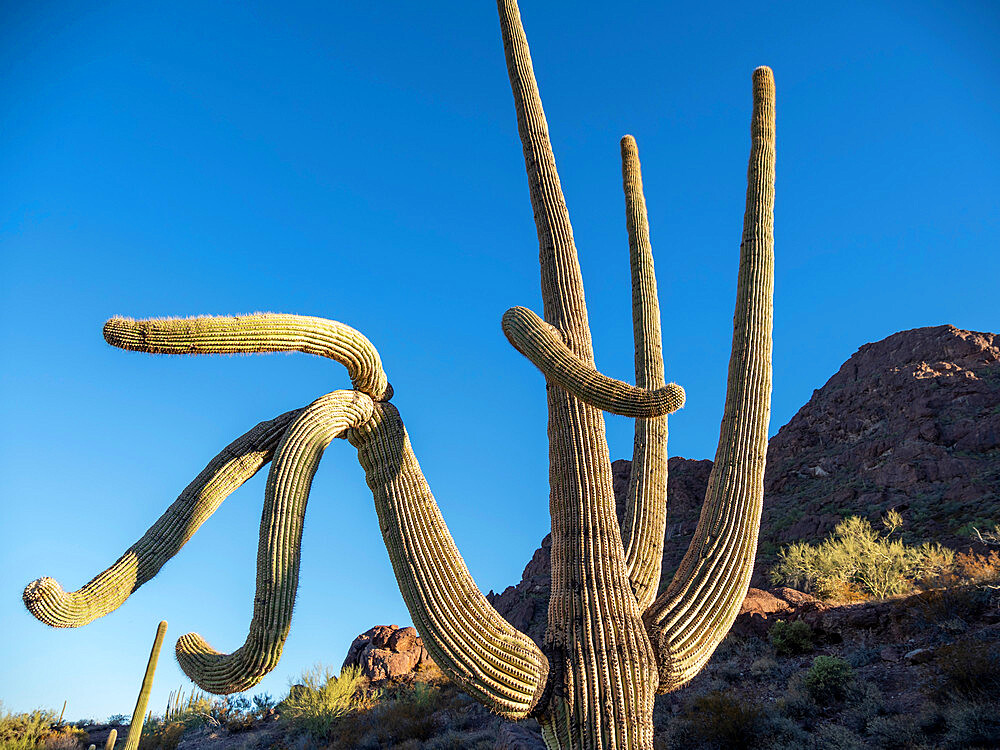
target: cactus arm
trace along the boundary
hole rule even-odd
[[[645,610],[655,598],[661,575],[666,516],[667,488],[667,420],[665,416],[637,419],[635,425],[634,448],[622,527],[623,542],[630,580],[640,610]],[[635,139],[627,134],[620,141],[631,273],[633,324],[635,347],[635,381],[638,388],[655,390],[665,388],[659,304],[639,158]]]
[[[108,738],[107,738],[104,750],[114,750],[117,738],[117,729],[112,729],[109,734]]]
[[[547,378],[587,404],[601,410],[628,417],[658,417],[674,412],[683,406],[685,397],[683,389],[674,382],[653,390],[636,387],[604,375],[583,361],[566,346],[558,330],[541,319],[536,314],[524,307],[513,307],[505,313],[502,320],[503,331],[513,346],[530,360]]]
[[[338,322],[314,317],[272,313],[258,313],[254,315],[136,320],[120,317],[111,318],[104,326],[104,337],[109,344],[127,350],[164,354],[242,354],[297,351],[333,359],[346,367],[355,388],[378,400],[391,398],[392,392],[376,349],[366,337],[355,329]]]
[[[78,590],[67,593],[54,578],[44,577],[32,582],[24,589],[23,600],[28,610],[40,621],[53,627],[79,627],[115,610],[137,589],[156,575],[162,566],[177,553],[229,495],[247,481],[270,460],[283,434],[300,411],[294,410],[259,424],[222,450],[186,488],[147,532],[112,565]]]
[[[319,398],[303,410],[287,430],[275,452],[265,491],[265,499],[260,528],[256,589],[252,618],[245,644],[230,655],[216,651],[197,633],[188,633],[178,639],[175,650],[180,667],[201,689],[218,694],[244,691],[255,685],[276,666],[288,634],[297,587],[304,516],[313,477],[323,453],[332,440],[371,416],[373,400],[359,391],[336,391]]]
[[[773,73],[765,66],[753,71],[754,100],[746,207],[740,257],[732,353],[729,368],[726,402],[716,457],[696,532],[674,579],[643,616],[658,656],[661,692],[670,692],[690,680],[705,664],[734,621],[750,582],[756,550],[762,502],[771,388],[773,265],[773,220],[775,152],[775,101]]]
[[[143,722],[146,711],[161,647],[167,627],[167,621],[161,621],[158,626],[144,676],[143,681],[131,722],[125,745],[125,750],[138,750],[143,727]]]
[[[497,0],[505,52],[528,179],[530,197],[538,236],[545,320],[563,333],[570,349],[586,363],[593,365],[593,354],[581,273],[569,215],[556,166],[547,125],[516,0]]]
[[[418,463],[397,410],[389,404],[378,403],[369,422],[348,432],[348,438],[358,451],[358,456],[373,494],[383,536],[403,598],[434,662],[466,691],[496,713],[510,719],[524,718],[537,704],[546,684],[549,662],[532,640],[508,624],[480,593],[454,543]]]

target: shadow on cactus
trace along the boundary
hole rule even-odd
[[[327,357],[347,367],[353,386],[261,423],[224,449],[120,560],[78,590],[67,593],[50,577],[34,581],[23,593],[27,607],[39,620],[56,627],[79,627],[116,609],[172,557],[231,493],[270,461],[260,535],[254,610],[245,644],[232,653],[218,653],[198,633],[181,636],[175,647],[181,667],[201,688],[217,694],[250,689],[277,664],[289,630],[298,579],[301,537],[310,484],[322,454],[335,437],[346,437],[358,451],[401,593],[433,659],[452,680],[494,712],[511,719],[536,716],[549,748],[652,748],[653,695],[678,689],[703,667],[734,621],[749,583],[758,537],[770,402],[773,269],[774,82],[768,67],[754,70],[748,186],[740,252],[732,351],[719,445],[697,530],[671,584],[657,596],[665,526],[667,414],[683,405],[683,389],[664,380],[659,309],[637,147],[630,135],[620,141],[631,269],[636,381],[634,386],[603,376],[595,366],[579,262],[516,1],[498,0],[500,24],[539,241],[543,316],[515,306],[502,317],[504,335],[545,375],[549,422],[552,543],[551,598],[542,648],[506,622],[477,589],[444,522],[414,454],[377,351],[363,334],[339,322],[284,314],[151,320],[111,319],[103,329],[107,342],[120,348],[151,353],[195,354],[297,351]],[[623,523],[617,522],[603,410],[636,418],[634,455]]]

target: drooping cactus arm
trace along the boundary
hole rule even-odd
[[[654,390],[637,387],[605,376],[572,352],[567,346],[558,330],[524,307],[514,307],[505,312],[502,321],[503,331],[513,346],[541,370],[548,380],[555,383],[584,402],[601,410],[629,417],[654,417],[666,415],[682,407],[685,396],[682,387],[672,383]]]
[[[632,465],[621,530],[630,580],[641,612],[655,599],[661,575],[666,516],[667,488],[667,420],[665,416],[636,419]],[[637,145],[633,137],[628,134],[621,139],[622,172],[630,255],[633,322],[635,349],[635,381],[638,388],[653,390],[665,388],[659,303]]]
[[[185,489],[176,500],[136,543],[129,548],[115,563],[77,591],[66,592],[55,579],[46,577],[33,581],[24,590],[23,599],[29,611],[42,622],[54,627],[79,627],[115,610],[140,586],[151,579],[170,558],[174,556],[228,496],[253,476],[270,460],[283,434],[300,410],[294,410],[258,425],[222,450]]]
[[[773,263],[773,221],[775,158],[775,99],[773,74],[765,66],[753,71],[754,99],[746,208],[740,258],[732,353],[719,444],[700,518],[690,545],[673,580],[643,616],[658,656],[661,693],[673,690],[690,680],[705,664],[734,621],[749,585],[756,551],[762,501],[771,390]]]
[[[366,337],[355,329],[338,322],[315,317],[273,313],[259,313],[245,316],[205,316],[182,318],[135,320],[119,317],[108,320],[104,327],[104,337],[109,344],[127,350],[164,354],[217,354],[281,352],[297,351],[333,359],[346,367],[354,387],[377,400],[391,398],[392,392],[376,349]]]
[[[302,410],[287,430],[276,450],[266,486],[258,552],[256,590],[252,620],[245,644],[230,655],[216,651],[197,633],[184,634],[176,643],[176,656],[183,671],[204,690],[218,694],[244,691],[255,685],[276,666],[288,634],[297,587],[304,516],[312,480],[324,450],[334,438],[369,419],[373,406],[371,398],[357,391],[335,391],[320,398]]]
[[[373,494],[383,536],[403,598],[435,662],[466,691],[496,713],[511,719],[524,718],[537,704],[546,684],[548,661],[531,639],[508,624],[480,593],[452,539],[418,463],[397,409],[386,403],[376,404],[370,421],[348,433],[348,438],[358,450],[358,456]]]

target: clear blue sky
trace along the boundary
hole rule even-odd
[[[19,601],[25,583],[46,574],[75,589],[120,555],[222,447],[256,423],[349,384],[339,365],[302,356],[167,358],[117,351],[102,342],[105,318],[282,311],[330,317],[360,328],[379,348],[421,463],[466,561],[484,592],[513,584],[548,527],[544,389],[541,376],[506,343],[498,321],[516,303],[541,311],[536,240],[493,3],[164,3],[3,3],[0,33],[2,147],[0,197],[0,384],[0,696],[9,710],[62,705],[71,719],[131,711],[157,621],[171,623],[150,706],[161,712],[168,691],[186,683],[171,654],[174,640],[194,629],[223,651],[242,644],[251,612],[264,471],[226,503],[177,557],[118,611],[80,630],[50,630],[29,616]],[[1000,16],[996,2],[632,3],[626,12],[607,4],[524,0],[522,9],[581,256],[599,367],[616,378],[632,379],[630,291],[617,139],[630,132],[639,140],[660,286],[668,376],[686,387],[689,405],[671,421],[671,455],[712,457],[723,403],[749,143],[750,75],[757,64],[773,66],[779,96],[773,435],[859,346],[902,329],[947,323],[974,330],[999,330]],[[338,667],[352,638],[375,623],[408,623],[354,450],[337,441],[317,474],[307,518],[300,591],[284,660],[258,688],[280,695],[293,675],[320,660]],[[608,433],[613,458],[631,455],[631,422],[611,416]]]

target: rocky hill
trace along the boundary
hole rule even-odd
[[[765,482],[765,496],[755,582],[762,583],[781,546],[797,540],[816,541],[829,534],[840,519],[855,514],[876,520],[891,508],[903,513],[905,541],[937,541],[957,549],[972,547],[969,532],[973,526],[988,527],[1000,521],[1000,335],[967,331],[947,325],[903,331],[860,348],[769,442]],[[696,525],[712,462],[674,458],[669,460],[667,524],[662,586],[669,581],[686,549]],[[511,623],[539,641],[543,633],[547,607],[550,538],[546,537],[524,570],[522,582],[488,598]],[[614,462],[614,485],[621,515],[631,462],[623,460]]]

